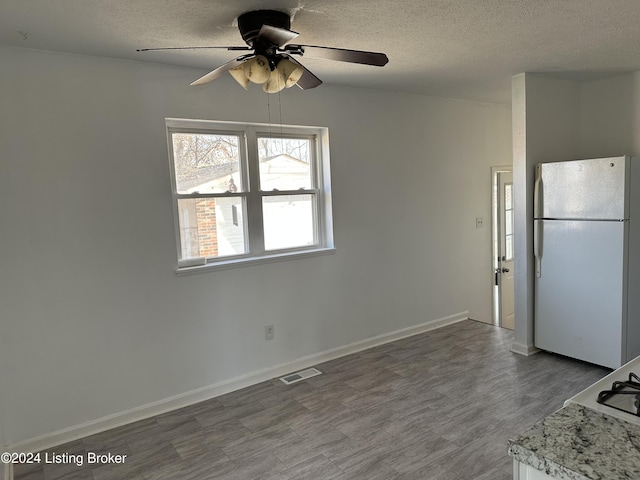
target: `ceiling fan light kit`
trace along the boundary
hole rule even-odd
[[[285,85],[285,81],[280,71],[276,69],[272,70],[269,78],[263,85],[263,90],[267,93],[276,93],[284,89]]]
[[[272,62],[262,55],[259,55],[246,61],[242,64],[229,70],[229,73],[246,91],[250,82],[263,85],[263,90],[268,93],[276,93],[285,88],[289,88],[297,84],[303,73],[303,69],[300,65],[296,64],[285,58],[279,59],[278,63],[272,67]]]
[[[245,72],[245,65],[240,65],[229,70],[230,75],[246,90],[248,90],[249,80]]]
[[[284,58],[285,59],[281,59],[277,66],[278,70],[282,72],[283,77],[285,81],[285,87],[289,88],[297,84],[304,72],[302,67],[294,63],[288,59]]]
[[[229,46],[151,48],[137,50],[142,51],[177,50],[195,48],[220,48],[232,51],[254,51],[236,58],[222,65],[195,81],[190,85],[199,85],[213,81],[227,72],[247,91],[250,82],[263,85],[263,90],[268,93],[275,93],[295,85],[304,90],[316,87],[323,82],[291,56],[294,55],[375,66],[385,66],[388,62],[387,56],[383,53],[306,45],[293,45],[289,43],[300,34],[289,29],[291,21],[287,13],[271,10],[258,10],[244,13],[238,17],[238,27],[247,47]]]
[[[262,55],[258,55],[250,60],[247,60],[244,64],[244,72],[248,80],[257,84],[263,84],[269,79],[271,72],[268,59]]]

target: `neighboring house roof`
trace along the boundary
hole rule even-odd
[[[181,187],[187,190],[191,193],[198,190],[198,188],[209,183],[213,180],[218,180],[224,177],[228,180],[228,177],[238,172],[238,167],[237,163],[229,163],[231,164],[211,165],[201,167],[196,170],[195,173],[189,176],[180,177],[179,179]]]
[[[270,186],[263,183],[271,184],[281,184],[286,177],[286,184],[293,182],[295,189],[303,187],[308,184],[309,174],[309,164],[288,154],[282,154],[274,156],[263,158],[260,163],[268,168],[261,167],[262,187],[269,190]],[[198,169],[196,178],[186,180],[180,179],[181,185],[187,189],[189,193],[210,193],[227,191],[230,180],[233,176],[235,183],[239,184],[238,171],[238,163],[221,165],[208,166]],[[287,188],[280,186],[280,190]]]

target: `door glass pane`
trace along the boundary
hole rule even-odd
[[[509,210],[513,208],[512,201],[512,184],[505,184],[504,190],[505,202],[505,209]]]
[[[315,195],[307,194],[303,195],[284,195],[263,197],[263,215],[265,250],[274,250],[311,245],[315,245],[314,218],[315,212],[314,205]]]
[[[313,188],[312,175],[312,141],[307,139],[258,137],[259,155],[260,187],[262,191],[283,190],[293,190]]]
[[[509,261],[513,260],[513,248],[514,244],[513,229],[514,215],[512,193],[513,183],[504,183],[504,210],[503,214],[504,224],[504,231],[503,240],[505,261]]]
[[[218,198],[178,199],[178,205],[182,259],[197,257],[204,257],[209,258],[241,254],[246,253],[245,238],[243,199],[238,197],[222,197]]]
[[[505,260],[510,261],[513,259],[513,235],[507,235],[505,239]]]
[[[177,193],[184,194],[197,192],[202,193],[218,193],[244,191],[242,181],[239,145],[240,141],[238,136],[230,135],[196,134],[192,133],[173,133],[172,137]]]

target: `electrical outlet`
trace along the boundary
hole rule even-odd
[[[483,228],[484,224],[483,221],[483,217],[476,217],[476,228]]]
[[[268,325],[264,327],[265,329],[265,340],[270,340],[274,339],[274,334],[275,336],[274,329],[274,325]]]

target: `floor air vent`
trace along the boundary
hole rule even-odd
[[[305,370],[290,374],[280,378],[282,382],[288,385],[301,381],[314,376],[320,375],[322,372],[314,368],[310,368]]]

